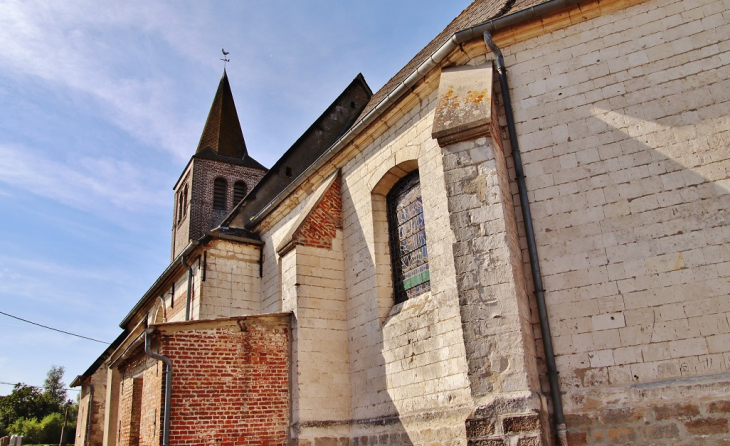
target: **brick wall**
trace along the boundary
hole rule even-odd
[[[202,236],[204,232],[213,229],[237,203],[233,203],[234,184],[238,181],[245,181],[248,192],[256,185],[266,172],[261,170],[235,164],[212,160],[194,158],[189,168],[190,174],[180,183],[175,191],[176,196],[187,184],[189,189],[189,208],[186,217],[179,223],[173,223],[173,243],[172,258],[179,254],[191,239],[196,240]],[[226,179],[227,184],[226,210],[213,210],[213,186],[214,180],[219,177]]]
[[[160,444],[161,432],[162,382],[164,374],[162,368],[157,362],[146,356],[141,348],[128,359],[118,366],[121,374],[118,419],[118,425],[113,427],[117,438],[117,445],[122,446],[151,445]]]
[[[289,412],[289,316],[280,314],[227,320],[164,325],[160,335],[161,353],[169,357],[174,366],[170,438],[171,444],[180,445],[219,444],[286,444]]]
[[[337,236],[337,230],[342,228],[341,189],[340,180],[335,180],[310,215],[297,230],[292,242],[299,245],[329,249],[332,249],[332,240]]]

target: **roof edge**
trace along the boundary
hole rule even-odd
[[[275,176],[283,165],[287,158],[293,154],[299,146],[300,142],[304,141],[306,136],[315,131],[319,123],[323,121],[336,106],[337,103],[352,89],[358,86],[362,87],[367,93],[370,98],[373,94],[362,73],[358,73],[353,79],[320,115],[281,156],[271,167],[261,179],[247,194],[245,198],[235,206],[231,210],[223,219],[219,225],[222,226],[227,226],[231,223],[247,201],[249,196],[255,199],[257,192],[264,188],[271,177]],[[338,140],[348,133],[355,123],[357,116],[349,122],[347,128],[340,136]],[[307,167],[301,175],[308,171]]]
[[[183,250],[167,267],[153,284],[128,313],[119,325],[121,328],[125,329],[134,316],[147,302],[155,293],[162,284],[169,279],[172,274],[177,268],[181,267],[180,262],[181,258],[188,255],[196,249],[197,247],[206,245],[211,238],[210,236],[205,235],[198,240],[191,240],[189,244]]]
[[[78,387],[79,385],[83,385],[83,380],[93,375],[104,362],[123,341],[128,336],[128,330],[123,330],[122,332],[91,365],[83,374],[77,375],[70,385],[71,388]]]
[[[461,44],[480,36],[486,31],[493,32],[540,17],[577,4],[586,0],[550,0],[544,3],[490,20],[481,24],[455,33],[439,48],[389,93],[369,112],[346,132],[313,163],[288,185],[268,204],[244,226],[249,230],[259,223],[310,176],[312,172],[316,171],[329,161],[336,154],[351,142],[360,131],[364,130],[393,104],[408,92],[419,81],[442,62],[449,54]]]

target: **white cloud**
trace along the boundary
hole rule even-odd
[[[106,306],[106,302],[100,301],[96,293],[98,285],[124,287],[131,281],[129,275],[124,269],[74,266],[41,259],[34,259],[2,255],[0,259],[0,296],[15,297],[22,297],[29,300],[55,306],[62,302],[63,307],[74,308],[81,312]],[[37,280],[41,276],[45,280]]]
[[[172,77],[153,69],[155,55],[150,48],[139,49],[132,39],[141,35],[148,39],[158,36],[164,40],[181,36],[172,32],[186,22],[176,10],[166,5],[129,4],[130,2],[101,4],[97,2],[85,1],[53,2],[8,0],[0,3],[0,62],[8,75],[20,78],[30,75],[38,79],[86,94],[100,105],[105,118],[148,145],[161,147],[181,158],[189,156],[189,145],[199,131],[182,113],[177,113],[176,95],[171,93],[176,87]],[[136,67],[132,73],[123,74],[130,66]],[[168,73],[174,75],[175,67],[168,67]]]
[[[156,184],[163,175],[155,169],[142,167],[110,158],[81,158],[70,161],[56,161],[37,155],[31,154],[29,150],[5,146],[0,146],[0,181],[12,186],[62,203],[75,208],[110,217],[117,212],[110,212],[114,207],[124,211],[139,212],[148,212],[169,208],[169,195],[166,190]]]

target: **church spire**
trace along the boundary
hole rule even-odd
[[[196,154],[210,150],[221,156],[239,159],[243,159],[247,154],[246,146],[237,113],[226,71],[225,68],[212,105],[197,149]]]

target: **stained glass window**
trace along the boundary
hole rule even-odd
[[[391,258],[395,296],[395,303],[399,303],[430,290],[430,276],[419,174],[417,169],[404,177],[395,184],[387,196],[389,234],[391,251]]]

